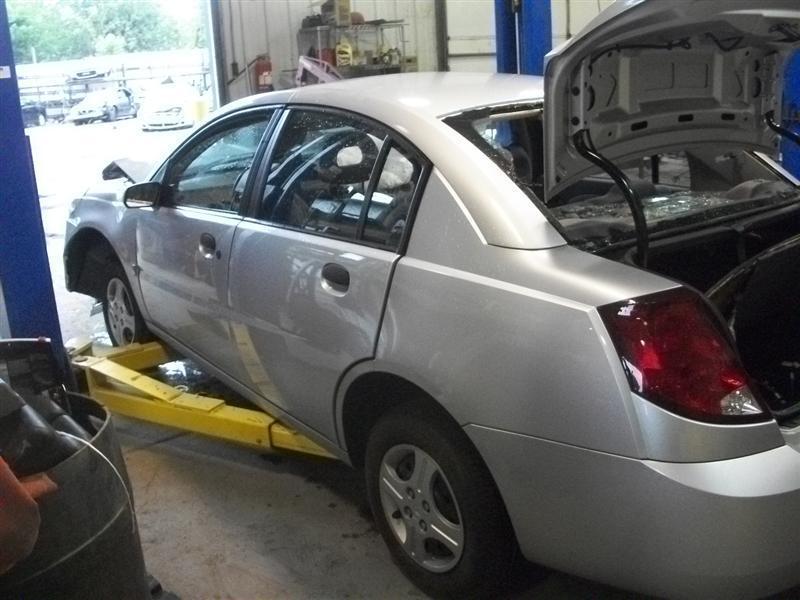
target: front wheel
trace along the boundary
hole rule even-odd
[[[487,468],[463,431],[455,424],[423,402],[411,401],[394,408],[378,421],[368,440],[366,460],[367,491],[375,521],[395,561],[408,578],[424,591],[436,597],[489,597],[503,587],[511,573],[517,545],[506,511]]]
[[[105,294],[102,299],[103,313],[107,331],[114,346],[122,346],[138,342],[143,342],[151,340],[152,336],[146,326],[140,311],[137,305],[126,276],[121,266],[115,265],[109,272],[105,288]]]

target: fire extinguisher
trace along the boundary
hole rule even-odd
[[[253,72],[254,72],[256,92],[260,93],[272,91],[274,90],[272,75],[272,66],[270,58],[266,55],[260,55],[254,62]]]

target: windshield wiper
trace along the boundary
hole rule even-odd
[[[646,268],[648,263],[649,241],[647,224],[641,200],[631,184],[626,174],[612,162],[598,152],[593,143],[588,129],[583,129],[574,134],[573,141],[576,150],[585,158],[602,169],[608,174],[621,190],[631,211],[634,221],[637,244],[637,250],[636,261],[639,266]]]

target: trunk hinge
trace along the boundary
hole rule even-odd
[[[649,240],[646,220],[641,200],[631,184],[626,174],[607,158],[600,154],[594,145],[588,129],[582,129],[573,135],[573,143],[577,151],[585,158],[605,171],[619,187],[625,197],[633,216],[637,243],[636,263],[646,269],[648,261]]]

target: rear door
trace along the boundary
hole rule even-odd
[[[166,333],[218,366],[225,368],[232,351],[226,295],[230,251],[235,229],[241,221],[239,210],[249,180],[250,168],[267,129],[274,110],[260,109],[231,116],[195,136],[170,159],[162,181],[171,189],[170,195],[159,208],[142,210],[137,226],[137,260],[141,290],[149,320]]]
[[[333,397],[339,377],[352,364],[373,355],[391,273],[405,235],[409,211],[417,195],[424,162],[414,150],[393,138],[385,128],[351,114],[302,108],[289,110],[263,169],[261,186],[255,190],[252,211],[237,229],[233,244],[229,281],[231,307],[236,316],[233,332],[239,356],[238,379],[324,436],[334,439]]]

